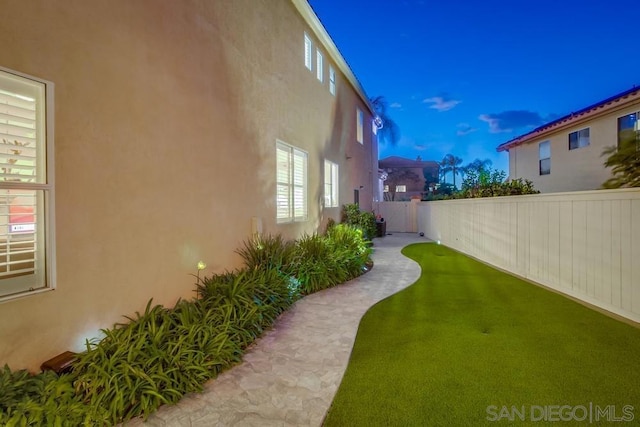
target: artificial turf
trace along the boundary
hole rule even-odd
[[[325,426],[450,426],[503,425],[512,421],[517,425],[608,425],[612,419],[619,418],[617,425],[640,425],[640,329],[606,316],[565,297],[492,268],[443,246],[429,242],[405,247],[402,253],[421,264],[422,274],[417,283],[373,306],[362,319],[347,370],[325,421]],[[584,408],[591,417],[579,422],[583,416]]]

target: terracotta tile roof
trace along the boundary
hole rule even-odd
[[[413,160],[397,156],[392,156],[379,160],[379,167],[384,169],[387,168],[414,168],[437,167],[439,166],[438,162],[432,161]]]
[[[630,89],[572,113],[566,115],[560,118],[547,123],[527,133],[501,144],[497,148],[498,152],[508,150],[513,147],[517,146],[534,139],[542,137],[563,127],[573,125],[614,109],[621,108],[632,102],[640,101],[640,87],[635,86]]]

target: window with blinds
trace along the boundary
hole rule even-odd
[[[329,90],[332,95],[336,95],[336,74],[334,68],[331,66],[329,66]]]
[[[278,141],[276,145],[277,176],[276,183],[277,187],[276,192],[276,210],[277,222],[282,222],[305,221],[307,218],[307,179],[308,157],[307,153],[285,143]]]
[[[324,66],[323,55],[319,49],[316,52],[316,73],[317,79],[321,82],[323,82],[324,78]]]
[[[307,68],[312,71],[312,42],[309,36],[305,32],[304,37],[304,59],[306,68]]]
[[[47,235],[47,221],[45,217],[52,199],[52,187],[49,177],[51,172],[47,168],[47,143],[46,100],[47,96],[52,96],[52,84],[0,68],[0,300],[52,287],[52,277],[48,266],[50,255],[46,250],[51,244]]]
[[[325,207],[336,207],[339,205],[338,194],[338,165],[330,161],[325,160],[324,165],[324,183],[325,203]]]
[[[364,141],[363,134],[364,120],[364,116],[363,111],[358,108],[357,107],[356,129],[356,133],[357,141],[361,144],[363,144],[363,139]]]

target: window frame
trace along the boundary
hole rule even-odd
[[[591,128],[588,127],[569,133],[568,136],[569,151],[575,150],[581,148],[588,147],[590,144],[590,129]],[[572,136],[576,136],[575,137],[572,142]],[[585,138],[584,133],[587,133]],[[586,139],[586,145],[584,142]]]
[[[308,217],[308,153],[305,151],[284,142],[280,140],[276,140],[276,222],[279,224],[307,221]],[[279,160],[278,151],[287,152],[287,181],[279,180],[279,172],[281,166]],[[286,208],[288,212],[286,216],[279,216],[279,192],[282,188],[286,188],[287,196]],[[303,212],[302,215],[297,215],[296,209],[297,195],[296,189],[301,189],[302,197],[301,199]],[[296,183],[296,175],[297,171],[296,162],[296,158],[302,161],[302,183]]]
[[[36,133],[42,132],[42,148],[38,149],[36,144],[35,166],[45,170],[41,178],[32,182],[0,181],[0,190],[16,190],[33,191],[37,200],[34,212],[35,232],[40,235],[43,242],[34,241],[34,259],[44,258],[40,268],[45,270],[37,273],[38,263],[34,261],[34,271],[32,280],[37,281],[31,285],[24,283],[15,284],[5,293],[0,285],[0,302],[11,300],[50,291],[56,289],[55,232],[55,201],[54,128],[54,83],[50,81],[13,70],[0,66],[0,77],[7,77],[29,85],[41,86],[41,99],[36,100],[36,109],[39,104],[42,111],[35,113],[42,117],[33,120],[41,123],[41,129],[35,128]],[[29,275],[15,277],[26,279]],[[29,282],[24,279],[16,282]]]
[[[539,175],[542,176],[551,174],[551,147],[550,140],[541,141],[538,145],[539,163]],[[548,157],[542,157],[543,144],[548,148]],[[547,167],[543,170],[543,162],[548,161]]]
[[[313,43],[311,39],[307,33],[305,31],[304,36],[304,60],[305,66],[308,70],[312,71],[313,69],[313,60],[312,55],[313,47]]]
[[[407,191],[407,185],[405,184],[398,184],[400,185],[396,185],[395,190],[396,193],[406,193]]]
[[[636,111],[628,114],[626,114],[617,118],[617,147],[619,148],[622,141],[623,132],[635,132],[635,137],[637,141],[640,136],[640,111]],[[621,124],[625,118],[627,119],[631,116],[635,116],[631,119],[632,121],[632,126],[621,129]]]
[[[336,94],[336,76],[335,69],[330,64],[329,69],[329,91],[334,97]]]
[[[320,49],[316,49],[316,76],[319,82],[323,83],[324,79],[324,57]]]
[[[357,107],[356,110],[356,139],[358,143],[363,144],[364,144],[364,113],[361,109]]]
[[[325,208],[330,208],[339,207],[339,168],[338,164],[325,159],[324,164],[324,194]]]

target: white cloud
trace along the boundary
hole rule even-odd
[[[442,112],[450,110],[463,101],[451,99],[444,96],[437,96],[429,98],[423,100],[423,103],[428,103],[433,104],[428,107],[435,110]]]
[[[478,130],[479,129],[471,127],[468,123],[461,123],[457,125],[458,129],[456,133],[458,136],[462,136],[467,135],[474,132]]]
[[[479,119],[488,123],[490,132],[493,133],[510,132],[516,129],[533,127],[538,126],[543,123],[543,120],[537,112],[522,110],[510,110],[499,113],[487,114],[483,114],[478,117]]]
[[[401,104],[397,102],[394,102],[389,105],[390,108],[401,108],[402,106]]]

